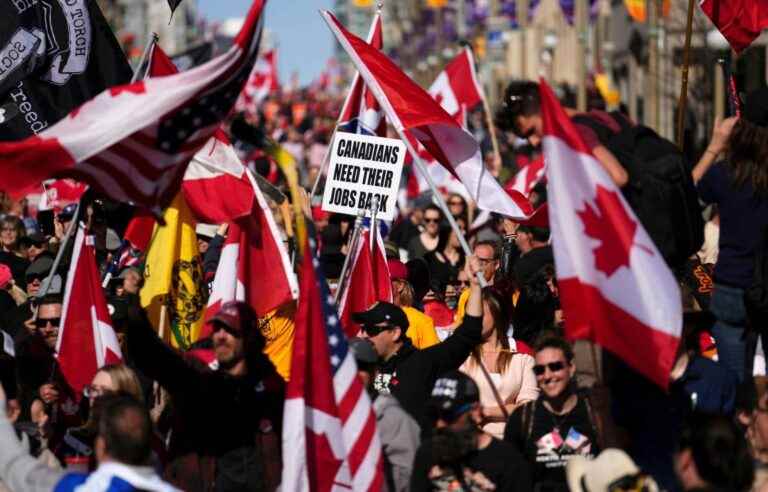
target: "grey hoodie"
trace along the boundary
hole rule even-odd
[[[402,408],[396,398],[390,395],[380,394],[374,401],[373,406],[377,419],[377,429],[380,437],[385,458],[385,470],[387,489],[391,492],[408,491],[410,478],[415,455],[420,443],[420,428],[416,421]]]

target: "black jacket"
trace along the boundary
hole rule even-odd
[[[475,346],[481,342],[482,318],[466,315],[462,323],[451,336],[441,343],[422,350],[417,350],[407,338],[405,343],[395,355],[381,365],[374,384],[377,391],[381,393],[390,393],[398,399],[402,407],[417,420],[423,429],[429,428],[426,412],[426,404],[436,380],[443,373],[458,369],[466,360]]]
[[[268,358],[259,352],[248,358],[248,370],[246,376],[234,377],[223,372],[198,369],[159,339],[144,314],[131,307],[129,311],[128,340],[128,352],[139,370],[156,381],[171,394],[174,412],[185,435],[176,437],[179,444],[169,451],[176,456],[190,452],[215,457],[218,471],[217,481],[222,480],[221,472],[242,484],[263,473],[264,463],[254,463],[252,457],[264,456],[259,448],[260,434],[272,427],[280,436],[280,430],[284,397],[284,384]],[[246,490],[245,485],[224,488],[219,490]]]

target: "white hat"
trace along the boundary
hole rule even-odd
[[[623,451],[619,449],[609,448],[600,453],[596,458],[591,460],[581,456],[575,456],[568,460],[566,470],[567,482],[571,492],[608,492],[613,484],[624,477],[638,475],[640,470],[629,456]],[[651,490],[659,490],[653,479],[647,478],[652,485]]]
[[[196,235],[203,236],[209,238],[215,237],[217,231],[219,226],[215,224],[210,224],[198,223],[195,228]]]

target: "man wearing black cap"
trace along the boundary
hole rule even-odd
[[[470,257],[466,267],[472,282],[471,291],[463,323],[454,333],[443,342],[422,350],[417,350],[405,334],[409,325],[408,319],[402,309],[390,303],[380,302],[373,305],[368,311],[353,313],[353,320],[361,325],[363,336],[371,340],[380,359],[378,372],[374,382],[374,387],[378,393],[394,395],[405,409],[422,425],[422,431],[426,430],[425,402],[438,375],[447,371],[457,369],[469,356],[473,348],[481,341],[482,319],[483,312],[480,287],[474,274],[481,269],[476,257]]]
[[[224,303],[211,320],[215,371],[199,370],[158,338],[144,312],[136,306],[130,306],[127,337],[129,354],[140,371],[158,382],[171,395],[176,411],[178,428],[174,428],[170,445],[171,462],[167,476],[186,490],[194,484],[201,489],[213,488],[203,462],[214,462],[216,491],[270,490],[279,478],[279,467],[275,478],[271,460],[281,455],[279,449],[270,447],[274,433],[280,434],[284,386],[269,359],[262,352],[266,341],[257,326],[257,315],[247,303],[232,301]],[[197,460],[183,460],[190,455],[196,456]]]
[[[39,232],[35,232],[20,239],[20,242],[26,250],[26,254],[29,261],[32,262],[40,255],[47,251],[48,242],[45,236]]]
[[[529,467],[519,452],[510,444],[499,440],[482,431],[483,414],[479,399],[479,390],[472,378],[458,371],[451,371],[441,376],[435,383],[428,404],[435,430],[431,438],[424,441],[417,452],[411,482],[411,491],[428,491],[438,489],[455,481],[459,482],[463,490],[528,491],[532,489]]]

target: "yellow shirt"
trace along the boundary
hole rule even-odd
[[[464,289],[461,294],[458,302],[457,307],[456,313],[454,319],[454,326],[458,326],[463,320],[465,314],[466,306],[468,299],[469,299],[470,289]],[[517,302],[519,298],[519,292],[517,289],[512,296],[513,305],[516,306]]]
[[[295,327],[296,304],[295,300],[284,304],[260,320],[261,329],[266,341],[264,352],[275,366],[278,373],[285,381],[289,381],[290,373],[292,349]],[[265,323],[262,327],[261,323]]]
[[[414,346],[419,349],[424,349],[439,343],[439,339],[436,332],[432,318],[412,307],[402,307],[409,321],[409,326],[405,334],[411,339]]]

